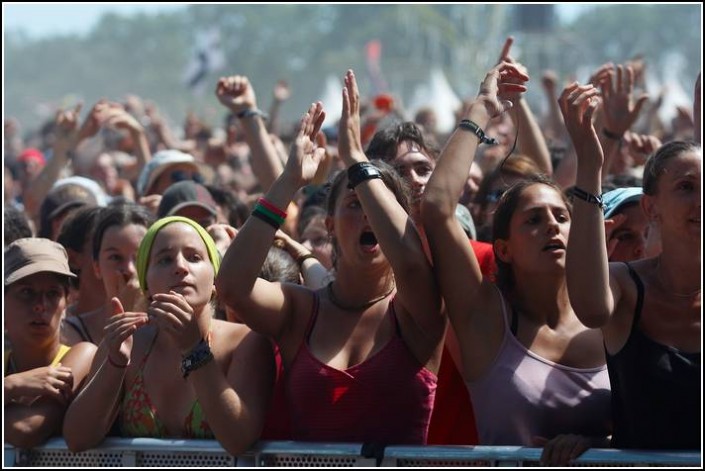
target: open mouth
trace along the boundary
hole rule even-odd
[[[377,239],[373,232],[369,231],[366,231],[361,234],[360,239],[360,244],[363,248],[363,250],[369,251],[373,250],[377,247],[378,243]]]
[[[565,250],[565,245],[559,242],[555,242],[557,243],[552,243],[545,246],[542,250],[543,251]]]

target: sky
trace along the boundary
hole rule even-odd
[[[163,12],[169,12],[183,8],[189,4],[109,3],[66,3],[60,4],[56,3],[46,4],[10,3],[4,2],[3,7],[3,31],[15,31],[21,28],[31,38],[36,39],[54,36],[60,34],[73,33],[84,34],[90,31],[104,13],[110,12],[125,15],[133,15],[139,13],[153,14]],[[558,15],[563,21],[568,21],[575,17],[582,10],[590,6],[583,4],[563,4],[557,6]]]

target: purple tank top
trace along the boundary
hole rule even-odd
[[[517,340],[510,330],[505,301],[500,292],[505,331],[500,349],[488,371],[478,380],[466,383],[473,400],[480,445],[502,446],[507,445],[535,446],[532,438],[539,436],[550,439],[559,434],[569,433],[603,438],[610,434],[610,407],[611,395],[609,378],[606,365],[595,368],[581,369],[565,366],[545,359],[532,352]]]
[[[383,348],[363,362],[343,370],[339,370],[325,364],[316,358],[309,349],[309,338],[318,314],[319,298],[315,293],[313,309],[305,337],[290,367],[286,385],[291,417],[292,439],[301,441],[354,442],[388,444],[425,444],[435,395],[437,380],[436,376],[417,361],[400,336],[392,300],[386,315],[393,324],[395,334]]]

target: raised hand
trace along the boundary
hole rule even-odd
[[[308,184],[314,179],[318,168],[325,155],[325,148],[318,147],[316,137],[320,131],[325,115],[321,101],[311,105],[311,106],[305,115],[301,118],[299,131],[294,142],[291,147],[288,160],[286,164],[285,171],[290,176],[295,178],[300,186]]]
[[[121,273],[120,276],[115,277],[116,281],[115,292],[122,305],[126,309],[130,311],[142,311],[146,307],[144,301],[144,296],[139,285],[138,279],[135,273],[131,273]]]
[[[524,83],[529,80],[529,76],[524,72],[524,68],[517,64],[513,64],[506,62],[502,62],[489,71],[482,83],[476,101],[483,103],[489,114],[492,118],[496,117],[508,110],[513,106],[512,98],[514,99],[527,90]]]
[[[210,224],[206,229],[213,239],[218,250],[223,256],[227,250],[227,249],[237,234],[237,229],[227,224],[222,223]]]
[[[148,313],[155,321],[159,327],[160,331],[172,337],[180,351],[184,354],[188,354],[200,340],[207,337],[208,332],[201,332],[193,308],[182,295],[171,290],[169,293],[160,293],[152,296],[152,301],[149,306]]]
[[[353,70],[348,70],[344,78],[342,113],[339,124],[338,150],[339,156],[345,165],[348,166],[358,162],[367,160],[362,147],[360,125],[360,101],[359,92],[355,76]]]
[[[104,113],[101,117],[103,126],[126,130],[132,133],[144,132],[144,129],[140,123],[129,113],[126,110],[117,108],[111,108]]]
[[[257,109],[255,92],[247,77],[238,75],[227,77],[223,77],[218,81],[216,89],[216,95],[219,101],[227,108],[236,114],[249,109]]]
[[[133,341],[133,335],[136,330],[149,322],[147,314],[143,312],[126,312],[122,304],[118,298],[114,297],[111,301],[113,312],[104,329],[104,337],[108,350],[108,360],[112,365],[126,366],[130,363]]]
[[[78,134],[78,142],[91,137],[97,134],[106,118],[116,109],[123,109],[122,105],[102,99],[95,104],[82,124]]]
[[[289,99],[291,95],[291,91],[288,84],[285,80],[279,80],[275,85],[273,91],[274,99],[279,102],[283,102]]]
[[[37,368],[19,373],[10,375],[5,380],[13,384],[11,397],[14,401],[29,405],[40,397],[45,396],[55,399],[64,405],[71,399],[73,384],[73,375],[71,369],[58,363],[56,366],[49,366]]]
[[[636,165],[643,165],[649,156],[656,152],[662,145],[661,141],[656,137],[652,135],[642,135],[632,132],[626,132],[624,138],[624,142],[630,154],[633,158]]]
[[[56,129],[56,135],[54,144],[55,150],[61,152],[61,151],[66,152],[73,148],[77,144],[78,128],[79,115],[82,108],[82,103],[78,103],[73,109],[57,111],[55,119]]]
[[[599,82],[603,93],[603,103],[605,129],[610,133],[616,136],[622,136],[634,124],[643,106],[648,98],[648,94],[642,94],[636,101],[633,96],[634,88],[634,70],[629,66],[618,65],[615,69],[610,70],[607,80]]]
[[[558,100],[566,127],[575,147],[578,158],[592,158],[601,167],[604,160],[604,154],[592,122],[593,116],[600,102],[599,98],[599,90],[591,84],[580,86],[576,81],[566,87]]]
[[[607,250],[608,260],[610,256],[611,257],[619,243],[620,242],[618,238],[613,238],[612,235],[627,219],[626,215],[621,213],[612,216],[611,218],[604,220],[605,234],[605,238],[607,241]]]

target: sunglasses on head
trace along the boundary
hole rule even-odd
[[[187,180],[191,180],[197,183],[202,184],[204,183],[204,179],[202,175],[198,173],[193,173],[181,170],[176,170],[171,172],[170,176],[172,183],[174,183]]]

